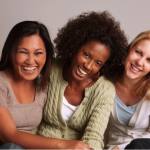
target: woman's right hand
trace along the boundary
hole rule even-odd
[[[120,147],[116,146],[111,149],[113,150],[119,150],[119,148]]]
[[[59,143],[60,150],[61,149],[63,148],[64,149],[80,149],[89,150],[90,149],[88,145],[87,146],[84,142],[77,140],[61,140],[63,141]]]

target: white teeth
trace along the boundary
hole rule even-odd
[[[30,67],[32,68],[28,67],[23,67],[24,70],[29,70],[27,71],[31,70],[35,70],[37,68],[35,67]]]
[[[80,72],[85,75],[87,74],[87,73],[83,71],[80,67],[78,67]]]
[[[134,70],[139,72],[140,70],[136,68],[132,65],[132,67]]]

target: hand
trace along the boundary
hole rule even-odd
[[[89,146],[84,143],[84,142],[77,140],[61,140],[63,141],[59,143],[60,150],[61,149],[79,149],[90,150]]]
[[[111,149],[113,150],[119,150],[119,148],[120,147],[116,146]]]

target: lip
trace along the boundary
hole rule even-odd
[[[86,72],[78,66],[77,67],[77,75],[83,78],[84,77],[85,77],[89,74]]]
[[[131,64],[131,67],[134,72],[141,72],[142,70],[135,66],[136,65]]]

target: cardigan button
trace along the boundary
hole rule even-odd
[[[62,138],[66,137],[64,136],[66,135],[62,135]]]
[[[85,102],[83,102],[82,105],[85,105]]]
[[[73,119],[77,118],[75,117],[77,116],[73,116]]]

